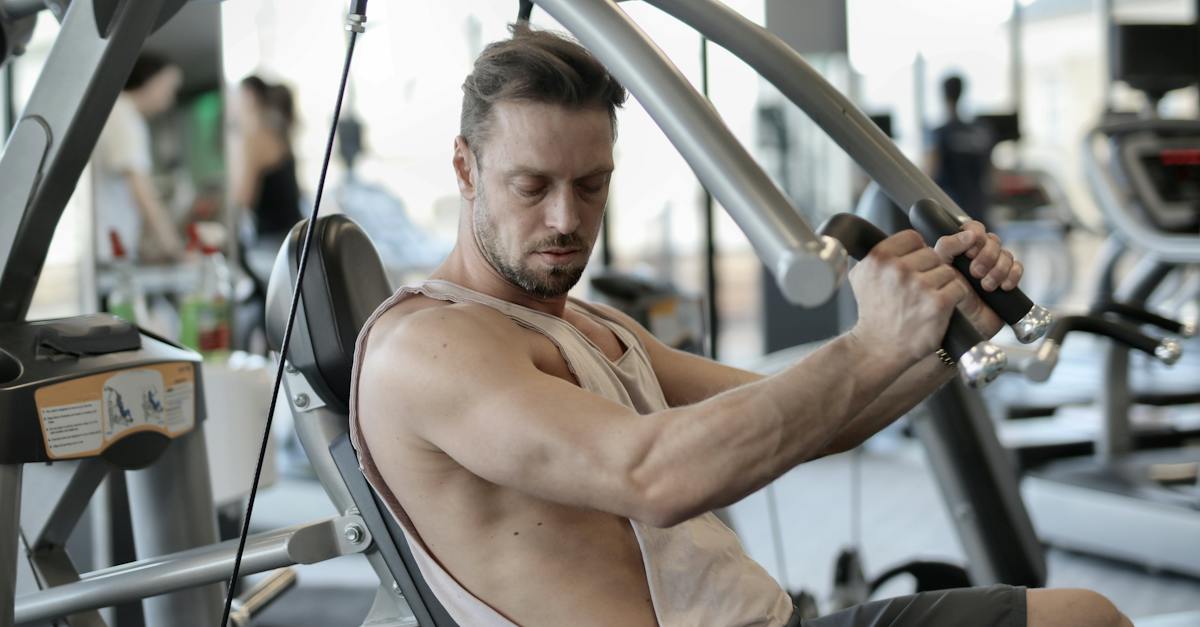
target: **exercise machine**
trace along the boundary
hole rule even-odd
[[[97,608],[144,598],[147,617],[154,624],[211,625],[222,621],[220,580],[359,552],[367,556],[382,582],[367,622],[373,625],[453,625],[426,587],[394,525],[363,478],[347,439],[344,406],[353,340],[365,316],[385,295],[386,280],[364,233],[343,219],[311,219],[296,229],[279,255],[268,292],[269,337],[281,354],[279,371],[307,453],[339,515],[326,519],[217,544],[203,433],[202,377],[194,353],[103,315],[51,321],[24,320],[52,235],[116,96],[146,37],[178,10],[186,0],[47,0],[62,18],[62,31],[0,160],[0,333],[8,339],[0,366],[5,450],[0,469],[0,626],[63,619],[69,624],[98,624]],[[811,307],[829,299],[845,274],[844,242],[815,234],[722,123],[714,110],[612,1],[604,0],[538,0],[538,4],[578,37],[644,105],[716,198],[732,214],[790,301]],[[656,0],[652,2],[743,59],[808,112],[904,207],[928,202],[954,230],[964,214],[850,103],[779,39],[713,0]],[[103,471],[133,470],[139,560],[93,572],[79,574],[60,548]],[[1002,370],[1005,355],[957,319],[945,345],[969,384],[984,385]],[[1039,338],[1053,321],[1048,313],[1018,292],[986,295],[1024,342]],[[2,24],[6,34],[23,32],[15,20],[44,5],[26,0],[5,0]],[[351,33],[346,72],[357,34],[364,30],[366,1],[354,0],[345,23]],[[282,587],[268,586],[247,603],[256,607]]]
[[[1102,367],[1101,403],[1103,426],[1092,457],[1054,462],[1029,474],[1022,486],[1041,539],[1052,544],[1143,564],[1151,568],[1200,576],[1200,458],[1200,447],[1135,451],[1129,417],[1134,399],[1128,379],[1132,361],[1126,347],[1114,344],[1105,351]],[[1200,121],[1147,118],[1106,120],[1088,133],[1083,149],[1089,185],[1113,232],[1123,247],[1145,254],[1134,269],[1112,289],[1117,301],[1142,307],[1175,268],[1200,263]],[[1166,92],[1195,82],[1195,57],[1176,57],[1197,47],[1195,25],[1116,25],[1116,77],[1148,93],[1152,109]],[[1141,320],[1181,335],[1194,335],[1194,326],[1162,318]],[[1148,52],[1131,42],[1155,41],[1156,58],[1184,59],[1182,64],[1152,66]],[[1121,313],[1103,299],[1100,308]]]

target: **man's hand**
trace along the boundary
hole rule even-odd
[[[993,233],[988,233],[982,223],[972,220],[963,225],[963,231],[958,234],[940,238],[933,248],[944,263],[951,264],[954,258],[964,254],[973,261],[970,267],[971,274],[981,281],[982,287],[987,291],[1003,290],[1008,291],[1017,287],[1023,274],[1023,266],[1010,251],[1001,247],[1000,239]],[[1005,323],[980,298],[974,291],[968,288],[967,295],[958,306],[985,338],[992,338]],[[965,288],[967,283],[961,280]]]
[[[872,249],[869,254],[854,267],[849,276],[858,305],[859,320],[850,334],[863,342],[871,352],[885,347],[903,359],[906,368],[933,353],[941,345],[952,310],[968,297],[971,290],[955,269],[946,263],[939,253],[928,247],[916,231],[906,230],[889,237]],[[975,236],[959,234],[957,248],[952,246],[947,250],[967,250]]]

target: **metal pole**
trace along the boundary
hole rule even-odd
[[[715,221],[713,196],[702,184],[703,200],[705,274],[706,282],[707,327],[709,338],[709,356],[714,360],[718,359],[719,318],[718,309],[718,283],[716,266]],[[702,36],[700,49],[701,67],[701,92],[705,99],[709,100],[708,38]]]
[[[6,139],[11,133],[16,123],[15,88],[15,69],[16,63],[11,61],[4,69],[4,99],[5,127],[4,138]]]
[[[14,623],[14,608],[17,571],[17,560],[21,558],[18,546],[20,531],[22,465],[0,465],[0,627],[11,627]]]
[[[1022,3],[1018,0],[1012,0],[1013,10],[1010,25],[1010,91],[1013,103],[1013,110],[1018,116],[1018,121],[1023,110],[1024,98],[1024,91],[1023,87],[1024,77],[1023,22],[1024,18]],[[1020,150],[1017,150],[1017,166],[1021,166],[1021,157]],[[1021,140],[1019,137],[1016,143],[1020,144]]]
[[[118,603],[226,580],[232,573],[237,540],[221,543],[83,574],[79,581],[54,587],[20,597],[15,613],[17,620],[24,623],[51,619]],[[243,573],[251,574],[297,564],[311,564],[360,551],[370,544],[370,536],[364,536],[359,545],[352,546],[344,536],[344,529],[350,525],[364,526],[361,517],[347,515],[262,533],[248,538],[243,558]],[[148,618],[147,624],[156,627],[164,625],[202,624],[211,627],[217,623],[204,623],[197,617],[182,613],[168,617]]]
[[[1103,100],[1105,112],[1113,110],[1112,87],[1113,56],[1114,52],[1112,41],[1112,28],[1114,21],[1114,0],[1097,0],[1101,21],[1102,60],[1101,65],[1103,74],[1101,83],[1104,87]]]
[[[196,425],[192,432],[171,442],[160,458],[148,468],[126,472],[136,551],[140,559],[217,543],[218,537],[202,422]],[[210,585],[147,599],[144,604],[147,623],[153,625],[211,627],[220,623],[224,591],[220,584]]]

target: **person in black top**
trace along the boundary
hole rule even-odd
[[[964,80],[960,76],[952,75],[943,80],[942,87],[948,118],[946,123],[932,131],[929,143],[928,169],[935,182],[973,219],[986,223],[984,219],[988,203],[988,190],[991,167],[991,153],[995,143],[992,133],[988,127],[975,121],[964,121],[960,113],[959,104],[965,88]]]
[[[235,118],[237,137],[234,142],[231,199],[239,213],[238,261],[253,283],[254,291],[235,313],[233,348],[259,353],[266,351],[263,317],[267,283],[276,253],[292,227],[302,219],[300,194],[291,142],[291,133],[295,118],[293,100],[290,91],[281,85],[270,85],[257,76],[249,76],[240,83]]]
[[[240,161],[233,187],[233,200],[237,206],[249,210],[253,218],[257,240],[280,241],[300,218],[300,195],[290,137],[294,121],[294,106],[290,91],[282,85],[270,85],[257,76],[250,76],[241,81],[239,99]]]

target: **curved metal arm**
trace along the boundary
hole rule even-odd
[[[782,292],[792,303],[814,307],[828,300],[836,290],[845,272],[846,254],[834,240],[819,238],[731,133],[710,104],[704,100],[647,36],[610,0],[534,0],[542,8],[577,37],[641,103],[694,170],[701,182],[733,217],[767,267],[773,272]]]
[[[961,222],[969,218],[933,181],[905,156],[883,132],[845,96],[815,70],[793,49],[775,35],[715,0],[645,0],[696,29],[706,37],[743,60],[810,116],[850,157],[870,175],[900,207],[909,207],[921,198],[933,199],[953,213]]]

